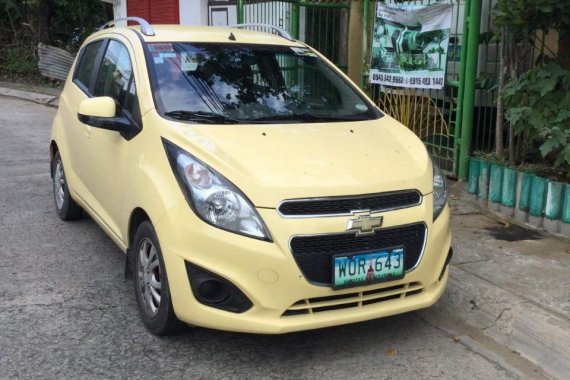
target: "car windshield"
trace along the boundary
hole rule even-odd
[[[327,64],[308,48],[283,46],[234,44],[176,43],[149,43],[154,91],[158,110],[163,115],[178,119],[201,123],[249,123],[314,122],[378,119],[382,114],[373,107]]]

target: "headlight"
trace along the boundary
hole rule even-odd
[[[163,139],[164,145],[171,165],[178,181],[190,205],[196,214],[204,221],[216,227],[229,231],[267,241],[271,241],[270,235],[261,218],[251,203],[240,190],[220,174],[177,146]]]
[[[447,179],[433,159],[432,158],[433,176],[433,219],[435,220],[439,215],[444,208],[446,204],[448,196]]]

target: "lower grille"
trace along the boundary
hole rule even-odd
[[[370,305],[395,299],[401,299],[419,294],[423,292],[424,288],[420,283],[414,282],[405,284],[366,291],[332,296],[306,299],[298,301],[288,308],[282,315],[283,317],[312,314],[334,310],[350,308],[361,308]]]
[[[346,233],[299,236],[294,236],[290,242],[291,251],[301,271],[310,282],[326,285],[330,285],[332,280],[332,256],[339,254],[353,254],[383,249],[392,247],[403,246],[405,254],[404,267],[406,271],[416,266],[421,256],[427,231],[425,223],[417,223],[408,225],[386,228],[377,231],[373,234],[358,236]]]

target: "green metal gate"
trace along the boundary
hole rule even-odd
[[[492,145],[492,133],[496,111],[495,86],[497,73],[498,45],[491,40],[491,10],[495,0],[449,0],[453,7],[453,15],[449,42],[445,85],[443,90],[420,90],[389,88],[377,85],[369,85],[367,89],[369,94],[387,112],[398,117],[402,122],[416,132],[445,172],[450,176],[467,180],[468,160],[473,148],[477,150]],[[364,0],[364,13],[372,13],[366,17],[367,23],[364,36],[365,46],[370,46],[366,41],[372,36],[377,1],[395,5],[427,5],[439,3],[435,0]],[[370,62],[368,50],[362,59],[366,63]],[[367,82],[367,72],[363,69],[363,82]]]
[[[456,177],[458,173],[460,121],[461,117],[460,85],[461,70],[462,66],[461,58],[462,46],[464,41],[463,28],[465,5],[465,0],[452,0],[453,8],[453,14],[449,40],[445,85],[442,90],[426,89],[416,89],[392,87],[375,84],[367,84],[366,89],[370,97],[386,112],[401,122],[417,134],[422,140],[431,154],[441,167],[448,175]],[[370,47],[374,32],[374,24],[377,2],[370,0],[370,13],[368,17],[368,33],[366,46]],[[437,2],[432,0],[414,1],[383,0],[380,2],[391,5],[429,5]],[[364,72],[364,82],[367,83],[367,66]],[[369,58],[370,51],[366,50]],[[371,60],[366,58],[367,64]]]
[[[305,42],[315,48],[343,70],[347,69],[348,51],[348,28],[350,8],[350,0],[238,0],[238,23],[261,23],[279,27],[288,31],[295,38]]]

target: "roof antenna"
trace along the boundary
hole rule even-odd
[[[236,39],[233,33],[230,33],[229,38],[228,36],[229,40],[233,41],[237,40]]]

